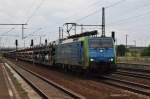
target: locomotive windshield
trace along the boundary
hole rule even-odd
[[[112,38],[90,38],[89,41],[89,47],[92,48],[112,48],[113,46],[113,42]]]

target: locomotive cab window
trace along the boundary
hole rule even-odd
[[[113,46],[113,40],[110,38],[90,38],[89,41],[89,47],[92,48],[112,48]]]

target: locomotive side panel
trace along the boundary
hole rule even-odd
[[[70,65],[79,66],[83,66],[83,64],[82,60],[83,54],[82,49],[83,49],[81,45],[81,42],[73,42],[71,43],[65,44],[61,44],[56,47],[56,52],[55,59],[56,63]]]

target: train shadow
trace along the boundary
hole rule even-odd
[[[110,75],[116,71],[116,69],[110,70],[112,71],[108,70],[110,71],[97,72],[90,70],[92,71],[88,70],[84,70],[77,68],[72,68],[74,67],[70,68],[67,68],[64,66],[57,64],[54,65],[56,66],[52,65],[54,66],[44,64],[29,62],[31,61],[18,60],[17,62],[16,60],[11,58],[12,59],[8,58],[8,60],[15,62],[16,62],[20,63],[18,62],[27,63],[30,65],[31,65],[45,69],[47,69],[58,72],[71,77],[76,77],[82,79],[87,79],[85,80],[91,79],[89,80],[96,78],[98,77],[96,76]]]

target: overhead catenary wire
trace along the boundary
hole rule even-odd
[[[41,1],[37,7],[35,9],[31,15],[30,17],[29,15],[29,17],[25,23],[27,24],[35,14],[40,8],[44,2],[46,0],[41,0]]]
[[[7,31],[1,34],[2,35],[4,35],[5,33],[5,35],[10,32],[14,30],[16,28],[12,28]]]
[[[31,2],[31,7],[28,8],[26,12],[26,16],[29,12],[30,13],[31,10],[34,9],[35,5],[36,7],[36,3],[35,0],[33,0],[32,4]]]
[[[87,5],[87,9],[88,7],[97,5],[103,1],[105,0],[102,0],[100,1],[95,2],[88,6]]]
[[[127,0],[119,0],[119,1],[107,6],[105,6],[106,10],[108,8],[111,8],[120,4],[125,1]]]
[[[99,11],[97,10],[87,15],[76,20],[74,21],[79,21],[84,20],[89,17],[93,15]]]
[[[102,10],[97,10],[85,16],[75,20],[75,21],[79,21],[84,20],[89,17],[95,14],[100,12]],[[106,8],[107,8],[107,9],[118,5],[127,0],[121,0],[119,1],[107,6],[103,6]]]
[[[148,30],[149,28],[149,26],[150,24],[145,24],[141,25],[137,25],[137,26],[132,25],[132,27],[122,28],[121,27],[117,29],[120,30],[124,30],[124,31],[128,30],[129,31],[136,30],[140,31],[139,30],[143,31],[144,30]],[[146,31],[149,33],[150,31]],[[137,27],[139,28],[134,28]],[[134,26],[134,27],[133,28],[133,26]]]
[[[19,35],[0,35],[0,37],[19,37]]]
[[[150,3],[145,3],[147,4],[143,4],[143,5],[139,7],[139,6],[135,8],[134,12],[142,8],[145,8],[150,6]],[[133,11],[130,12],[133,13]]]
[[[125,23],[122,21],[126,21],[139,18],[147,15],[150,14],[150,11],[148,11],[148,12],[137,15],[125,18],[114,22],[108,23],[109,26],[114,25],[116,25],[120,23],[118,22],[123,23]]]
[[[64,20],[67,20],[72,18],[82,12],[85,12],[85,10],[87,10],[87,9],[91,8],[96,5],[102,6],[102,4],[99,5],[99,3],[101,3],[101,1],[98,1],[86,6],[86,7],[84,7],[82,10],[83,11],[79,10],[70,16],[68,16],[68,17],[64,18]],[[93,12],[88,15],[92,14]],[[95,12],[95,11],[94,11]]]
[[[36,33],[36,32],[41,30],[43,28],[39,28],[32,33],[24,37],[24,39],[29,38],[27,37],[31,36]]]
[[[141,18],[149,14],[150,12],[149,11],[147,12],[146,13],[137,15],[126,17],[122,19],[111,22],[106,25],[110,26],[114,26],[119,25],[123,23],[129,23],[129,19],[130,20],[134,19],[136,22],[135,18],[136,19]],[[141,5],[143,6],[139,6],[133,9],[135,10],[133,11],[131,8],[131,12],[128,13],[133,13],[133,12],[137,11],[140,12],[137,10],[141,10],[141,8],[145,8],[150,6],[150,3],[146,3],[146,4]],[[126,12],[125,14],[127,14]],[[132,20],[132,22],[133,22],[133,21]]]

